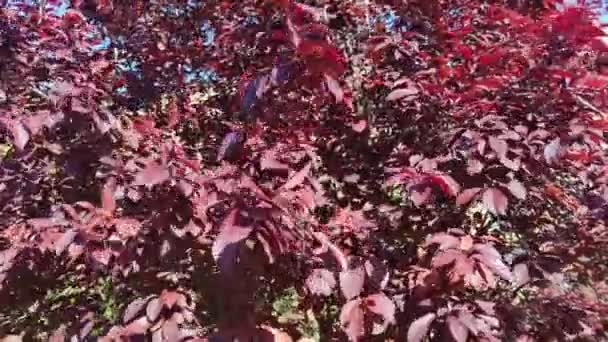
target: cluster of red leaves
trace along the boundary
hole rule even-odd
[[[538,292],[537,300],[521,307],[532,317],[543,312],[542,301],[573,297],[574,308],[555,311],[558,318],[583,313],[566,333],[569,337],[600,336],[606,302],[562,289],[566,266],[556,272],[547,259],[556,259],[589,273],[598,267],[589,251],[608,242],[605,224],[608,213],[608,175],[606,145],[608,79],[597,49],[602,33],[584,9],[556,10],[555,1],[533,2],[524,10],[502,2],[468,1],[438,1],[436,6],[413,4],[393,8],[415,24],[402,32],[369,26],[370,15],[380,13],[381,6],[328,2],[352,24],[330,21],[327,10],[288,0],[257,3],[227,1],[194,6],[188,1],[164,2],[75,1],[67,12],[58,15],[27,3],[0,10],[0,142],[9,149],[0,156],[0,291],[9,293],[19,286],[20,272],[34,273],[45,266],[33,261],[50,254],[77,270],[94,270],[112,275],[117,282],[145,279],[147,272],[166,279],[155,294],[138,296],[125,307],[122,319],[102,331],[108,341],[144,335],[159,340],[204,339],[189,285],[205,256],[214,262],[219,284],[211,295],[223,298],[226,317],[219,317],[217,338],[292,340],[288,335],[259,321],[249,303],[262,285],[258,279],[298,279],[294,286],[313,304],[334,298],[341,306],[338,319],[344,336],[356,342],[372,335],[414,341],[442,339],[491,341],[545,334],[541,319],[510,323],[517,312],[504,296],[523,289]],[[379,165],[338,165],[340,169],[367,168],[387,172],[366,177],[385,187],[402,187],[407,193],[402,204],[355,209],[340,204],[320,175],[331,172],[332,145],[351,133],[357,140],[376,139],[384,119],[417,128],[416,141],[405,133]],[[219,95],[186,81],[184,68],[210,67],[220,78]],[[52,338],[88,337],[94,325],[90,319],[57,329]],[[524,230],[525,257],[516,254],[502,232]],[[557,182],[562,174],[582,178],[588,195]],[[332,28],[368,27],[367,41]],[[541,227],[515,226],[524,207]],[[218,32],[212,47],[206,46],[201,18]],[[300,264],[285,275],[280,269],[292,256]],[[571,219],[564,225],[546,217],[566,212]],[[112,38],[114,50],[97,48],[106,34]],[[354,110],[369,116],[352,123]],[[328,218],[315,210],[334,206]],[[378,104],[366,108],[362,103],[375,96]],[[359,53],[343,56],[341,45]],[[386,247],[397,229],[398,243]],[[339,147],[359,152],[360,144]]]

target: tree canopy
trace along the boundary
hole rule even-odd
[[[595,341],[608,338],[608,229],[608,37],[596,19],[602,1],[514,0],[239,0],[48,0],[32,1],[0,0],[0,336],[7,340],[45,340],[262,341]]]

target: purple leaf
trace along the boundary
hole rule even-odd
[[[180,341],[180,331],[177,323],[175,320],[174,315],[173,317],[165,322],[162,328],[163,335],[165,339],[163,340],[168,341]]]
[[[266,153],[265,155],[260,158],[260,166],[262,170],[287,171],[288,171],[289,167],[288,165],[277,161],[272,153]]]
[[[435,244],[439,244],[439,250],[443,250],[447,249],[456,248],[460,245],[460,239],[457,237],[450,234],[445,233],[437,233],[430,236],[426,239],[426,244],[427,246]]]
[[[518,171],[521,167],[521,160],[518,158],[513,159],[513,160],[506,157],[502,157],[501,159],[500,157],[500,161],[503,165],[504,166],[514,171]]]
[[[560,149],[560,138],[556,138],[550,143],[545,146],[543,154],[545,159],[547,163],[551,164],[558,160]]]
[[[488,140],[489,145],[492,150],[496,153],[499,158],[500,159],[505,158],[506,155],[508,151],[508,146],[507,142],[501,139],[495,138],[497,137],[490,136]]]
[[[141,318],[137,319],[129,324],[121,331],[128,336],[133,335],[140,335],[146,333],[151,326],[151,322],[145,317],[139,317]]]
[[[158,297],[149,301],[146,307],[146,316],[149,322],[155,322],[158,318],[163,308],[163,304]]]
[[[342,308],[340,315],[340,321],[342,329],[347,335],[351,341],[358,341],[360,337],[364,335],[364,313],[361,307],[361,299],[356,299],[346,303]]]
[[[414,205],[418,207],[425,204],[426,203],[431,199],[432,193],[432,189],[429,187],[426,187],[422,188],[412,189],[410,192],[410,198],[414,204]]]
[[[474,257],[482,262],[491,270],[499,276],[504,279],[508,281],[513,281],[513,276],[509,268],[504,263],[500,254],[493,246],[486,244],[477,244],[473,247],[478,253]]]
[[[385,288],[389,280],[389,272],[388,267],[377,258],[372,256],[367,260],[365,262],[364,267],[367,275],[367,279],[372,283],[367,285],[373,286],[379,290],[381,290]]]
[[[230,132],[224,137],[218,151],[217,161],[226,160],[230,161],[234,160],[238,158],[240,154],[244,140],[242,135],[238,132]]]
[[[295,174],[282,186],[283,190],[290,190],[303,183],[303,182],[309,174],[311,169],[312,165],[313,164],[309,163],[308,164]]]
[[[151,186],[162,183],[168,180],[170,176],[169,169],[168,171],[167,167],[156,162],[150,162],[143,170],[138,173],[135,177],[134,185],[144,185]]]
[[[457,317],[450,315],[447,319],[447,324],[449,329],[452,336],[456,342],[466,342],[469,334],[469,330]]]
[[[439,268],[451,264],[460,260],[465,259],[465,255],[458,250],[454,249],[447,249],[449,250],[442,251],[435,256],[432,260],[431,265],[435,268]]]
[[[139,298],[134,300],[133,300],[126,308],[123,315],[123,323],[127,324],[129,322],[133,320],[136,316],[138,314],[141,312],[148,302],[148,298]]]
[[[49,337],[48,341],[51,342],[64,342],[66,339],[66,326],[62,324],[60,327],[55,330],[53,334]]]
[[[515,179],[512,179],[508,184],[507,186],[510,192],[517,198],[521,200],[525,200],[527,194],[526,189],[523,184],[519,181]]]
[[[528,267],[525,263],[519,263],[514,266],[513,271],[514,282],[517,287],[521,286],[529,282],[530,281],[530,277]]]
[[[355,268],[342,271],[339,275],[340,285],[342,292],[347,300],[351,299],[358,296],[362,292],[364,283],[365,275],[365,271],[363,267],[360,266]]]
[[[508,203],[508,198],[504,195],[502,191],[496,188],[489,188],[483,193],[482,200],[487,209],[496,215],[505,215],[507,209]]]
[[[395,314],[396,308],[394,303],[385,294],[381,293],[377,293],[367,297],[365,302],[369,311],[378,315],[382,317],[386,325],[391,324],[395,322]]]
[[[78,235],[78,231],[75,229],[71,229],[67,231],[58,239],[58,240],[54,242],[54,248],[56,255],[61,255],[69,246],[74,240],[77,235]]]
[[[13,142],[15,146],[19,151],[23,151],[28,142],[30,138],[30,134],[29,133],[21,122],[17,122],[12,128],[13,140]]]
[[[432,323],[436,317],[436,313],[427,313],[427,314],[415,320],[410,326],[407,333],[407,342],[418,342],[422,341],[429,331]]]
[[[336,284],[336,281],[334,277],[333,273],[326,269],[314,269],[311,273],[306,280],[306,287],[310,290],[312,294],[316,295],[329,296]]]
[[[469,159],[467,162],[467,174],[471,175],[475,175],[479,173],[483,170],[484,166],[484,164],[480,161],[476,159]]]
[[[238,243],[248,238],[253,230],[253,228],[249,226],[246,227],[237,225],[236,221],[238,213],[238,209],[233,209],[224,220],[221,225],[220,231],[213,244],[212,249],[212,255],[215,260],[220,263],[220,266],[225,265],[224,269],[228,270],[230,265],[235,261],[236,252],[235,248]]]

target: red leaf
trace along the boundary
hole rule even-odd
[[[353,298],[358,296],[362,292],[364,283],[365,275],[365,271],[363,267],[355,267],[357,268],[345,270],[340,272],[339,277],[340,281],[340,285],[343,295],[349,300]]]
[[[456,317],[451,315],[447,319],[447,324],[449,329],[452,336],[456,342],[466,342],[468,337],[469,332],[468,328]]]
[[[312,294],[316,295],[329,296],[336,284],[336,281],[334,277],[333,273],[326,269],[314,269],[311,273],[306,280],[306,287],[310,290]]]
[[[150,162],[146,167],[135,176],[134,185],[144,185],[151,186],[162,183],[168,180],[170,176],[169,169],[168,171],[167,167],[156,162]]]
[[[507,186],[510,192],[517,198],[523,200],[525,200],[527,194],[526,189],[522,183],[515,179],[512,179]]]
[[[386,98],[387,101],[395,101],[408,96],[412,96],[417,94],[420,93],[418,89],[412,86],[412,87],[398,89],[391,91],[387,97]]]
[[[356,299],[346,303],[342,308],[340,315],[340,321],[342,329],[347,335],[351,341],[358,341],[359,338],[364,335],[364,313],[361,307],[361,299]]]
[[[428,177],[432,183],[438,185],[441,191],[445,194],[451,197],[455,197],[458,193],[460,189],[460,185],[449,175],[432,175]]]
[[[366,297],[365,302],[369,311],[383,317],[385,324],[395,323],[395,314],[396,308],[394,303],[385,294],[381,293],[377,293]]]
[[[508,203],[508,198],[504,195],[502,191],[496,188],[488,188],[484,193],[482,199],[483,203],[490,211],[496,215],[505,215],[507,209]]]
[[[415,320],[410,326],[407,333],[407,342],[421,342],[428,333],[430,329],[431,324],[432,324],[436,317],[436,313],[427,313],[427,314]]]
[[[294,188],[303,183],[303,182],[309,174],[310,171],[313,164],[309,163],[299,171],[292,176],[282,187],[283,190],[289,190]]]
[[[460,206],[462,206],[468,204],[481,190],[481,188],[476,187],[474,188],[466,189],[459,194],[456,199],[456,204]]]

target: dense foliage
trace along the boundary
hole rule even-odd
[[[573,8],[554,0],[330,1],[252,0],[230,1],[141,0],[3,1],[0,13],[0,335],[12,339],[87,339],[122,340],[144,336],[153,340],[270,341],[386,340],[413,341],[523,341],[602,340],[608,327],[608,229],[608,50],[603,31],[594,20],[594,4]]]

